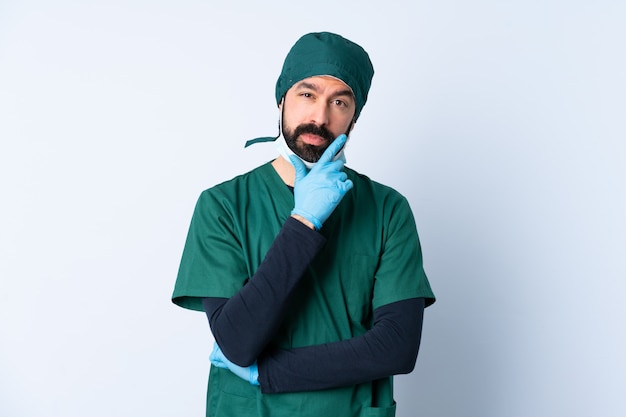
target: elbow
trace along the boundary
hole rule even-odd
[[[246,343],[242,342],[241,338],[233,337],[235,335],[224,334],[217,328],[213,328],[213,334],[215,341],[222,351],[225,357],[234,364],[242,367],[246,367],[252,365],[257,360],[257,356]]]
[[[228,360],[237,365],[242,367],[246,367],[250,366],[256,362],[257,357],[248,352],[243,349],[239,349],[236,343],[227,343],[223,346],[219,341],[218,343],[220,348]]]
[[[401,363],[398,370],[395,374],[407,374],[411,373],[414,369],[416,364],[417,356],[417,354],[408,357]]]
[[[395,357],[394,365],[394,370],[393,374],[409,374],[414,370],[416,363],[418,355],[419,347],[419,343],[417,344],[408,344],[402,347],[401,347],[389,357]]]
[[[215,341],[218,345],[227,359],[236,365],[244,367],[250,366],[256,361],[258,354],[254,352],[251,345],[241,333],[233,332],[231,328],[225,327],[223,323],[218,323],[215,319],[211,324],[211,328]]]

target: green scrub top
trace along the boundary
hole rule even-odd
[[[277,347],[294,348],[338,341],[360,336],[370,328],[373,310],[386,304],[411,298],[424,297],[428,306],[434,302],[435,298],[423,269],[420,245],[412,213],[406,199],[394,190],[375,182],[351,169],[344,168],[354,185],[319,231],[327,238],[326,244],[314,259],[295,291],[288,313],[273,342]],[[294,205],[293,194],[282,181],[271,165],[267,163],[254,170],[205,191],[200,195],[191,223],[173,295],[174,303],[188,309],[203,311],[201,297],[231,297],[253,276]],[[207,416],[303,417],[327,415],[340,416],[394,416],[395,408],[392,391],[392,378],[348,387],[311,392],[280,394],[263,394],[259,387],[253,386],[224,369],[211,367],[207,403]]]

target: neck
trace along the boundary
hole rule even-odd
[[[272,163],[273,167],[277,173],[286,185],[293,187],[295,183],[295,169],[292,164],[283,157],[279,155]]]

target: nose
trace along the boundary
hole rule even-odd
[[[310,123],[313,123],[319,126],[326,126],[329,122],[329,105],[321,100],[316,102],[311,109],[310,116]]]

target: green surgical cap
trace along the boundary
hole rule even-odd
[[[366,51],[358,45],[336,34],[325,32],[319,33],[310,33],[303,36],[294,44],[286,58],[276,85],[276,99],[279,104],[285,93],[296,83],[311,76],[331,76],[341,80],[351,88],[355,96],[356,102],[355,121],[366,102],[374,72],[372,64]]]

